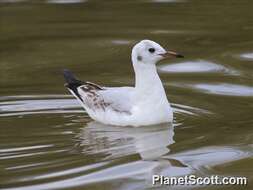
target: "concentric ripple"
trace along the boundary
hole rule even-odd
[[[124,178],[141,177],[145,173],[160,167],[169,167],[167,161],[161,163],[156,161],[162,156],[170,153],[170,147],[174,142],[174,127],[179,127],[179,123],[137,128],[109,126],[94,122],[88,122],[84,120],[85,114],[80,117],[77,113],[84,113],[84,111],[80,106],[75,99],[69,99],[69,96],[59,95],[26,95],[24,96],[11,96],[1,97],[1,115],[6,127],[1,135],[0,161],[5,173],[2,186],[6,189],[44,189],[61,188],[62,186],[71,188],[79,186]],[[200,109],[178,104],[173,104],[176,114],[189,115],[197,116],[206,112]],[[37,122],[36,125],[25,126],[35,119],[42,122]],[[19,128],[24,128],[30,132],[19,131]],[[124,162],[126,158],[132,159],[132,162]],[[18,124],[12,125],[18,119]],[[117,161],[122,159],[122,163]],[[185,169],[189,172],[189,167]],[[12,143],[6,143],[10,141],[11,139]]]
[[[201,171],[203,173],[206,169],[207,165],[211,167],[236,160],[251,157],[251,153],[232,147],[228,148],[224,147],[208,147],[175,153],[170,154],[172,145],[176,144],[175,135],[175,128],[181,128],[183,118],[192,118],[197,119],[212,113],[207,110],[180,104],[172,104],[175,114],[176,119],[174,124],[169,124],[135,128],[133,127],[120,127],[104,125],[90,120],[85,119],[85,114],[76,114],[85,112],[80,106],[75,99],[69,99],[70,96],[56,95],[29,96],[15,96],[1,97],[1,115],[6,127],[1,135],[1,140],[0,159],[1,165],[4,169],[4,174],[2,187],[6,189],[24,190],[43,189],[74,188],[88,188],[94,184],[113,183],[122,181],[123,179],[128,181],[128,185],[136,187],[138,189],[142,187],[149,187],[152,174],[171,175],[185,175]],[[42,122],[37,122],[36,125],[25,126],[35,119]],[[220,152],[218,157],[214,160],[205,158],[214,157],[211,155],[216,153]],[[19,124],[11,125],[16,121],[12,118],[18,118]],[[24,128],[30,132],[19,131],[19,128]],[[10,141],[11,139],[12,143],[6,143]]]

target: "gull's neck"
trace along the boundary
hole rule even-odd
[[[165,91],[157,71],[155,63],[143,63],[133,59],[133,64],[135,75],[135,87],[137,94],[141,95],[141,96],[145,95],[146,96],[155,96],[161,98],[166,98],[167,100],[166,96]]]

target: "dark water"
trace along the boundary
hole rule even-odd
[[[249,181],[247,186],[202,186],[193,189],[252,189],[253,173],[253,116],[253,1],[249,0],[178,0],[99,1],[93,0],[79,1],[54,0],[42,1],[13,1],[1,0],[0,9],[0,170],[0,188],[5,189],[98,189],[117,189],[127,190],[152,189],[151,176],[155,174],[174,176],[193,174],[200,176],[216,175],[227,176],[247,176]],[[114,86],[133,85],[134,77],[130,59],[131,46],[138,41],[146,38],[155,40],[167,48],[181,51],[187,57],[183,60],[165,61],[159,65],[159,71],[175,113],[174,124],[135,128],[106,126],[92,121],[63,86],[62,68],[72,69],[80,78],[105,85]],[[165,189],[169,187],[156,187],[156,189]],[[190,187],[180,187],[185,189]]]

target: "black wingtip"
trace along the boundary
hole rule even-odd
[[[63,71],[63,75],[65,79],[66,83],[75,83],[77,80],[71,71],[67,69],[64,69]]]
[[[64,69],[63,71],[63,75],[65,79],[66,83],[65,86],[71,89],[76,88],[84,84],[83,82],[75,78],[74,74],[69,70],[68,69]]]
[[[72,72],[67,69],[64,69],[63,71],[63,75],[65,79],[66,82],[64,86],[71,90],[81,101],[83,101],[79,93],[78,92],[77,88],[85,83],[81,81],[77,79],[76,79]]]

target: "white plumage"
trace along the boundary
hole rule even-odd
[[[66,70],[64,72],[64,76],[67,82],[66,86],[70,91],[79,101],[91,118],[105,124],[125,126],[129,125],[134,126],[150,125],[168,122],[172,122],[173,118],[173,113],[165,93],[163,86],[156,69],[156,63],[161,60],[170,56],[181,57],[181,55],[171,51],[165,51],[158,43],[148,40],[143,40],[134,46],[132,52],[132,60],[135,73],[135,87],[120,87],[110,88],[100,86],[90,82],[83,82],[76,79],[70,71]]]

